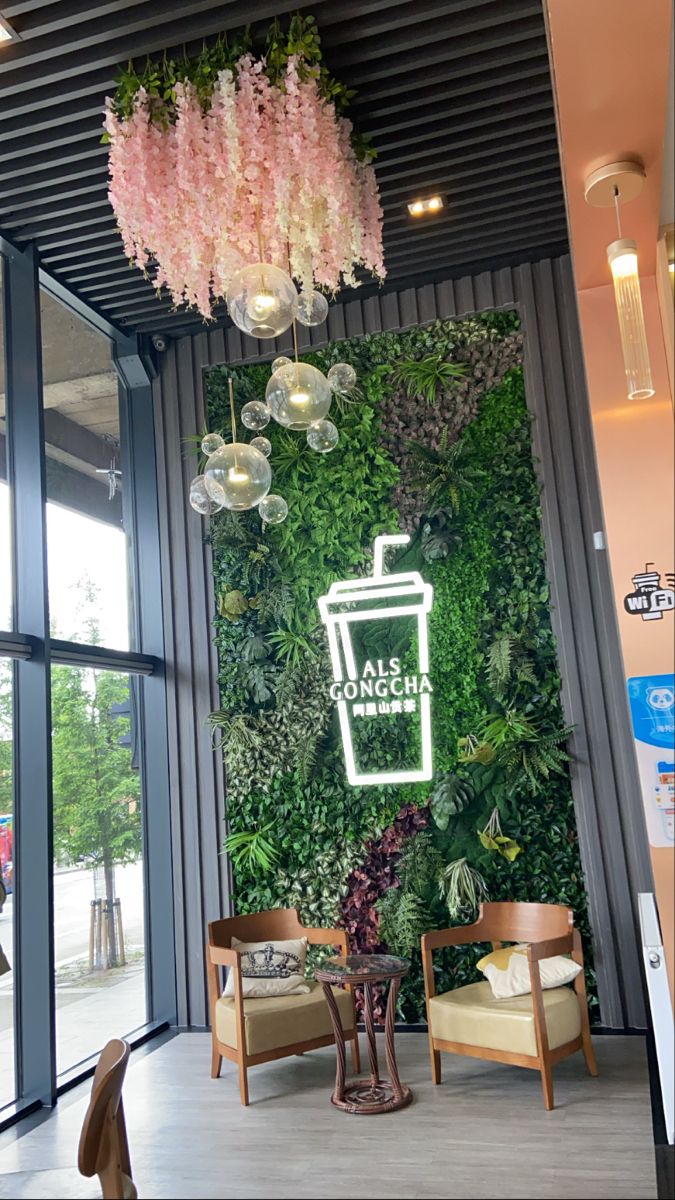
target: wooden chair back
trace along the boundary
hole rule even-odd
[[[523,902],[487,902],[481,905],[476,927],[476,941],[483,940],[499,942],[541,942],[571,934],[573,927],[573,911],[564,905]]]
[[[78,1165],[80,1173],[88,1178],[98,1173],[105,1200],[135,1200],[137,1193],[132,1178],[122,1099],[122,1089],[130,1052],[129,1044],[122,1039],[113,1039],[104,1047],[95,1070],[89,1106],[82,1127],[79,1146]]]
[[[226,918],[212,922],[208,925],[209,933],[209,943],[214,946],[229,947],[233,937],[245,942],[258,942],[266,939],[281,940],[297,938],[307,935],[296,909],[285,909],[281,908]]]

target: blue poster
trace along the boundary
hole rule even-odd
[[[654,846],[673,846],[675,839],[675,674],[661,674],[648,676],[632,677],[627,681],[629,701],[650,844]]]

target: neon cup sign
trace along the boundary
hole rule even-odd
[[[409,535],[380,535],[374,542],[374,569],[372,578],[336,582],[318,602],[322,620],[326,626],[332,663],[334,683],[331,688],[331,697],[337,704],[348,778],[352,785],[396,784],[429,780],[432,776],[431,718],[427,616],[432,606],[433,590],[417,572],[384,575],[384,546],[408,544]],[[368,772],[359,767],[353,733],[354,723],[366,718],[380,717],[405,713],[412,720],[420,722],[420,760],[416,765],[394,770]],[[399,658],[368,660],[358,668],[352,631],[356,622],[397,619],[416,617],[418,653],[418,672],[412,675],[403,675]]]

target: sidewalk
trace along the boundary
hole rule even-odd
[[[57,1071],[66,1070],[100,1050],[108,1039],[125,1035],[146,1021],[146,1007],[144,961],[140,961],[119,970],[113,980],[111,972],[106,979],[102,973],[91,977],[91,985],[85,982],[71,986],[57,986],[56,991],[56,1015]],[[14,1032],[11,1026],[0,1033],[0,1107],[15,1097],[14,1072]],[[2,997],[3,1006],[12,1004],[12,992],[5,990]]]

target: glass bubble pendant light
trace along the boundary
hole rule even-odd
[[[244,511],[255,507],[269,492],[272,480],[272,472],[267,457],[258,449],[250,444],[237,442],[232,379],[229,381],[233,442],[222,446],[208,459],[204,473],[206,492],[215,503],[232,511]]]
[[[298,360],[297,332],[293,321],[295,360],[277,368],[269,379],[266,389],[266,403],[274,419],[283,426],[292,430],[304,431],[327,415],[331,405],[333,393],[325,376],[315,366]]]
[[[233,276],[226,297],[229,314],[234,324],[245,333],[263,339],[277,337],[289,328],[293,320],[298,299],[298,294],[292,279],[283,270],[270,264],[260,262],[243,268]]]

